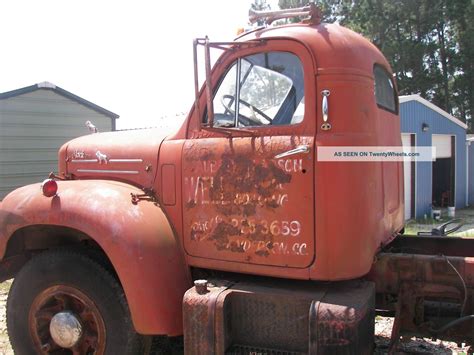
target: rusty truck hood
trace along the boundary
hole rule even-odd
[[[158,129],[142,129],[136,130],[92,134],[75,139],[66,144],[60,151],[60,172],[71,175],[74,179],[107,179],[123,181],[141,187],[148,188],[152,186],[156,171],[159,148],[168,132]]]

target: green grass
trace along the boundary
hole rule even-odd
[[[410,220],[409,224],[414,224],[433,225],[439,225],[452,219],[454,218],[446,217],[442,217],[438,220],[436,220],[430,217],[426,218],[419,218],[414,220]]]
[[[435,220],[431,218],[426,219],[422,218],[421,219],[411,220],[405,225],[405,235],[417,235],[417,233],[421,231],[426,232],[430,232],[434,228],[452,219],[453,218],[442,218],[439,220]],[[462,232],[455,232],[449,235],[450,236],[462,237],[467,238],[474,238],[474,229],[470,229]],[[451,225],[453,226],[450,226],[451,228],[455,225]]]
[[[408,235],[412,235],[416,236],[418,232],[422,231],[425,232],[430,232],[432,228],[430,226],[426,226],[428,227],[423,229],[417,228],[413,226],[407,226],[409,225],[405,226],[405,234]],[[455,232],[451,234],[447,236],[457,237],[470,238],[474,238],[474,229],[470,229],[470,230],[462,232]]]
[[[474,238],[474,229],[470,229],[470,230],[462,232],[453,233],[453,236],[461,237],[466,238]]]

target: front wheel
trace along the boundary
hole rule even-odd
[[[34,257],[20,270],[13,283],[7,300],[7,327],[11,343],[15,353],[21,355],[36,354],[111,355],[140,353],[142,340],[134,330],[126,301],[121,287],[113,276],[101,266],[85,255],[62,250],[45,252]]]

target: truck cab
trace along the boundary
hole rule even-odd
[[[181,132],[187,136],[182,148],[181,193],[182,224],[183,245],[190,265],[284,277],[320,280],[342,280],[362,276],[369,271],[376,251],[391,240],[403,228],[402,169],[398,162],[343,163],[318,160],[318,147],[337,146],[400,146],[397,96],[389,65],[377,49],[360,36],[337,25],[317,25],[298,24],[257,31],[240,37],[219,60],[209,79],[213,101],[207,106],[206,95],[201,95],[199,104],[202,110],[192,110]],[[215,111],[212,123],[207,116],[209,110]]]
[[[206,83],[200,91],[196,85],[196,100],[181,128],[174,134],[165,136],[159,129],[93,134],[68,142],[59,150],[59,170],[46,182],[17,189],[5,198],[0,209],[0,248],[2,279],[16,276],[9,302],[9,333],[15,348],[46,353],[66,348],[75,353],[137,353],[153,335],[183,335],[183,296],[200,275],[226,275],[229,279],[250,280],[254,277],[291,282],[286,287],[299,289],[302,294],[325,294],[317,282],[353,280],[368,274],[377,251],[392,240],[403,227],[403,170],[400,162],[355,162],[319,161],[319,147],[401,146],[396,87],[390,67],[380,51],[360,35],[338,25],[320,23],[318,10],[313,5],[306,8],[309,18],[305,23],[259,28],[226,43],[212,43],[207,39],[197,40],[195,45],[203,44],[206,52],[216,46],[224,51],[212,69],[206,55]],[[53,184],[54,194],[46,195],[44,187]],[[66,324],[76,332],[61,335]],[[109,310],[105,299],[114,299]],[[104,294],[96,290],[104,284]]]

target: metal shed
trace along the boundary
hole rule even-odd
[[[108,131],[115,130],[115,120],[120,116],[48,82],[43,82],[34,85],[0,94],[0,200],[10,191],[20,186],[40,181],[47,177],[50,171],[57,171],[57,153],[62,144],[71,139],[89,133],[84,123],[89,120],[101,131]]]
[[[403,145],[420,146],[436,146],[436,160],[432,162],[405,162],[405,219],[430,216],[432,207],[443,207],[454,206],[459,209],[468,205],[467,186],[466,140],[466,124],[451,115],[418,95],[410,95],[408,96],[400,96],[400,109],[402,140]]]

